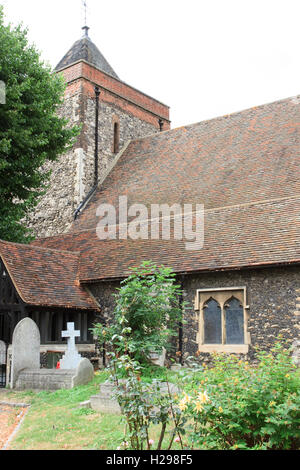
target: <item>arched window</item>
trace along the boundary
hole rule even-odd
[[[233,297],[228,301],[224,304],[225,310],[225,317],[226,339],[226,344],[244,344],[244,311],[240,301]]]
[[[222,323],[221,308],[219,303],[211,297],[205,304],[203,308],[204,310],[204,340],[205,344],[222,344]]]
[[[249,351],[250,337],[248,330],[248,311],[249,307],[246,301],[246,287],[236,288],[232,288],[215,288],[201,289],[197,290],[195,301],[195,309],[198,313],[197,317],[198,325],[197,341],[200,352],[246,353]]]
[[[120,135],[119,128],[119,124],[120,123],[116,122],[114,124],[114,136],[113,147],[113,151],[116,155],[119,151],[119,133]]]

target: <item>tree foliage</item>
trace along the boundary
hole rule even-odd
[[[182,290],[176,283],[175,275],[170,268],[157,266],[150,261],[146,261],[139,268],[132,268],[132,273],[128,278],[121,282],[121,287],[115,296],[116,304],[113,314],[113,322],[105,328],[100,324],[96,325],[95,331],[101,343],[106,342],[115,352],[128,354],[137,360],[143,362],[147,361],[151,352],[161,352],[162,348],[172,349],[172,337],[177,337],[179,323],[183,321],[182,314],[184,305],[181,300]]]
[[[56,74],[52,74],[50,67],[41,60],[40,55],[35,46],[28,43],[27,30],[20,25],[16,27],[4,24],[3,9],[0,5],[0,81],[4,82],[6,91],[6,104],[0,104],[0,238],[11,241],[24,242],[30,239],[29,231],[21,222],[24,216],[34,208],[39,198],[45,191],[50,174],[42,168],[46,161],[53,161],[73,144],[74,138],[78,132],[77,128],[71,128],[67,126],[67,121],[59,116],[57,112],[63,100],[65,86],[62,78]]]

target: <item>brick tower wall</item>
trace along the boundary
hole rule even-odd
[[[41,199],[34,212],[27,217],[27,223],[37,237],[45,237],[67,232],[72,224],[75,210],[94,185],[95,120],[95,85],[99,86],[100,90],[99,109],[99,180],[112,164],[117,155],[114,151],[114,123],[119,124],[119,151],[130,140],[159,132],[159,118],[163,123],[163,130],[168,130],[170,126],[168,107],[86,63],[82,61],[67,68],[62,72],[67,83],[64,104],[59,113],[69,121],[70,125],[81,124],[82,128],[81,132],[74,147],[55,162],[48,162],[45,166],[46,171],[51,170],[52,174],[47,192]]]

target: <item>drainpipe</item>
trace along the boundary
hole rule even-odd
[[[183,362],[183,325],[181,321],[179,324],[179,339],[178,337],[179,345],[179,352],[181,353],[180,358],[180,363],[182,366]],[[180,283],[181,289],[182,292],[183,290],[184,280],[184,276],[182,274]],[[180,296],[180,305],[182,311],[183,303],[183,291]]]
[[[95,86],[96,105],[95,122],[95,174],[94,185],[96,186],[98,182],[98,136],[99,116],[99,102],[100,90],[98,86]]]
[[[98,142],[99,140],[98,135],[99,113],[99,102],[100,90],[98,86],[95,86],[96,107],[95,112],[95,144],[94,167],[94,184],[93,188],[92,188],[76,210],[74,214],[74,220],[76,220],[80,212],[97,188],[98,182],[98,172],[99,174],[98,165]]]
[[[159,119],[158,123],[159,123],[160,132],[164,131],[163,130],[164,123],[162,119]]]

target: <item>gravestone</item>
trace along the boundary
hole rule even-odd
[[[0,341],[0,366],[6,364],[6,344],[2,341]]]
[[[11,387],[14,388],[20,371],[25,369],[36,370],[40,370],[40,332],[35,322],[29,318],[25,318],[18,323],[13,333],[12,344],[12,353],[11,376]]]
[[[75,349],[75,338],[78,332],[75,332],[74,327],[68,328],[67,334],[70,334],[71,342],[68,356],[68,350],[66,354],[68,360],[74,358],[68,365],[68,369],[59,370],[53,369],[40,369],[40,334],[37,325],[29,318],[24,318],[16,327],[13,334],[12,347],[11,374],[10,387],[19,390],[47,390],[70,389],[82,384],[86,384],[92,380],[94,375],[94,370],[90,361],[81,357]],[[75,358],[80,360],[75,361]],[[73,348],[72,340],[74,344]]]
[[[166,349],[164,348],[162,348],[162,352],[160,354],[155,352],[150,353],[149,358],[152,363],[161,367],[163,367],[165,366],[166,356]]]
[[[67,339],[67,350],[60,362],[60,369],[63,370],[76,369],[82,359],[82,357],[78,352],[75,345],[75,338],[80,336],[80,331],[75,330],[75,323],[67,323],[67,331],[62,331],[62,337]]]
[[[6,369],[6,344],[2,341],[0,341],[0,388],[4,388],[6,385],[6,376],[7,378]]]
[[[117,400],[113,396],[115,389],[115,385],[111,383],[105,383],[100,385],[100,393],[91,397],[90,401],[91,405],[91,408],[95,411],[101,412],[105,414],[110,414],[121,415],[121,409],[119,404]]]
[[[107,382],[100,385],[100,393],[91,397],[90,400],[90,405],[93,410],[100,412],[104,414],[112,414],[119,415],[123,413],[120,406],[114,395],[116,388],[115,383]],[[144,389],[147,388],[150,395],[155,390],[156,392],[158,387],[161,395],[168,395],[169,393],[172,395],[179,394],[180,390],[177,385],[171,383],[156,381],[152,384],[144,384]],[[120,379],[119,383],[124,389],[124,393],[125,393],[128,383],[126,379]]]

